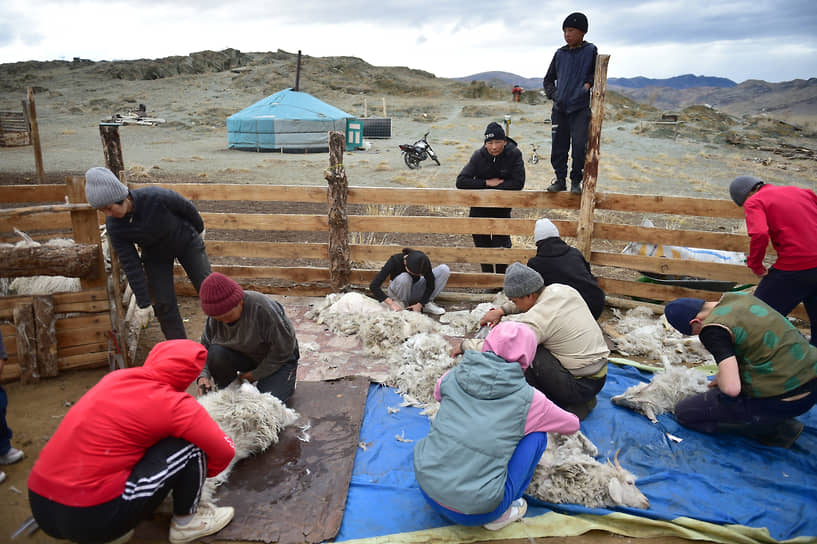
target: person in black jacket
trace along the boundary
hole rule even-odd
[[[433,302],[445,286],[450,275],[450,269],[445,263],[433,268],[427,255],[423,252],[404,247],[402,252],[391,256],[370,283],[370,289],[373,295],[379,302],[383,302],[393,310],[397,311],[405,309],[413,311],[421,311],[434,315],[442,315],[446,310]],[[388,295],[382,291],[382,285],[389,277]]]
[[[594,318],[598,320],[604,308],[605,300],[605,294],[599,286],[596,278],[591,272],[590,265],[579,250],[570,246],[561,239],[557,228],[548,218],[542,218],[536,222],[534,233],[534,239],[537,246],[537,254],[528,261],[527,265],[538,272],[542,276],[545,286],[556,283],[567,285],[577,290],[587,305]]]
[[[457,177],[456,184],[457,189],[485,189],[522,190],[525,182],[525,170],[523,157],[514,140],[508,137],[498,123],[492,122],[486,128],[484,138],[484,146],[473,153],[469,161]],[[512,244],[510,236],[505,234],[480,234],[472,234],[475,247],[502,248],[511,248]],[[511,208],[471,207],[469,217],[488,218],[511,218]],[[482,272],[504,274],[507,264],[481,264]]]
[[[202,236],[204,229],[203,219],[191,202],[174,191],[159,187],[147,187],[131,191],[106,167],[93,167],[86,172],[85,192],[88,203],[107,215],[106,228],[113,248],[117,254],[139,307],[146,308],[151,305],[166,339],[186,339],[186,332],[178,307],[173,278],[174,261],[178,259],[198,294],[201,283],[212,272]]]
[[[546,189],[550,192],[566,191],[568,153],[572,142],[571,193],[580,194],[584,166],[590,116],[590,90],[593,85],[597,50],[594,44],[584,41],[584,36],[588,30],[588,20],[584,14],[576,12],[569,15],[563,23],[564,38],[567,44],[556,51],[543,81],[544,90],[548,98],[553,100],[552,115],[552,139],[551,162],[556,178],[554,182]]]

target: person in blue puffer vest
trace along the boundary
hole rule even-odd
[[[414,455],[415,476],[422,493],[433,509],[451,521],[461,525],[481,525],[490,530],[497,530],[525,516],[528,505],[522,496],[547,445],[547,431],[573,435],[580,428],[577,416],[562,409],[526,382],[524,372],[534,358],[537,346],[537,336],[526,324],[515,322],[502,322],[493,327],[483,343],[481,352],[466,350],[458,366],[444,374],[437,382],[434,394],[440,405],[428,435],[415,444]]]

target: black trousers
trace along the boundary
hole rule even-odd
[[[525,372],[526,381],[531,385],[542,392],[551,400],[561,408],[570,411],[575,407],[584,405],[595,398],[606,382],[606,377],[598,378],[578,378],[571,374],[551,352],[539,344],[532,364]]]
[[[144,457],[135,465],[126,483],[122,495],[102,504],[86,507],[67,506],[51,500],[29,490],[29,500],[33,516],[42,530],[53,538],[66,539],[83,544],[94,544],[107,542],[122,536],[152,514],[172,489],[173,493],[173,510],[175,515],[183,516],[195,513],[206,476],[206,457],[202,450],[190,443],[179,438],[171,437],[162,440],[147,450]]]
[[[236,350],[217,344],[212,344],[208,349],[207,366],[217,387],[222,389],[228,386],[240,373],[249,372],[257,368],[258,363]],[[278,371],[258,381],[257,386],[261,393],[270,393],[283,402],[287,401],[294,392],[296,381],[299,356],[299,350],[297,345],[289,361],[282,365]]]
[[[570,178],[572,182],[581,182],[583,178],[583,172],[591,111],[587,108],[569,114],[553,109],[551,118],[552,122],[552,138],[551,163],[557,180],[566,180],[568,172],[568,153],[572,146],[572,166],[570,170]]]

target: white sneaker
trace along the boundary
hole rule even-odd
[[[6,478],[6,473],[2,471],[0,471],[0,483],[2,483]]]
[[[510,506],[500,518],[490,523],[484,525],[484,528],[493,531],[498,530],[506,526],[515,521],[522,519],[526,513],[527,509],[527,504],[524,498],[520,498],[512,502]]]
[[[6,454],[0,456],[0,464],[11,464],[15,463],[19,461],[24,457],[24,453],[20,450],[16,449],[12,447]]]
[[[221,530],[233,519],[234,513],[234,507],[217,507],[210,503],[206,504],[200,504],[195,514],[190,522],[183,526],[177,525],[175,518],[171,521],[169,536],[169,541],[174,544],[190,542],[199,538],[213,534]]]
[[[424,305],[422,309],[423,312],[434,315],[443,315],[446,311],[445,309],[439,306],[432,301],[430,301]]]

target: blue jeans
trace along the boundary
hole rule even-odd
[[[790,312],[801,302],[803,303],[809,318],[811,326],[811,333],[810,344],[817,346],[817,268],[798,271],[783,271],[770,267],[766,276],[761,279],[755,291],[754,295],[765,302],[774,309],[785,316]]]
[[[12,437],[12,430],[8,427],[6,419],[6,413],[8,401],[7,394],[3,387],[0,385],[0,455],[5,455],[11,449],[11,445],[10,441]]]
[[[432,499],[421,489],[423,496],[433,509],[444,517],[456,524],[470,526],[484,525],[496,520],[508,509],[513,501],[522,497],[532,478],[536,467],[547,446],[547,433],[541,432],[534,432],[523,437],[518,444],[508,464],[507,477],[504,496],[502,502],[491,512],[479,514],[465,514],[451,510],[441,505]]]
[[[154,313],[167,340],[187,338],[182,318],[179,312],[173,277],[173,270],[175,259],[180,262],[197,293],[203,281],[212,271],[203,240],[197,234],[182,253],[174,257],[143,255],[142,262],[147,281]]]
[[[572,166],[570,172],[570,179],[574,182],[581,182],[583,178],[583,171],[585,160],[587,139],[591,112],[589,108],[566,114],[554,108],[551,115],[552,127],[552,138],[551,163],[557,180],[566,180],[568,172],[568,153],[571,147],[572,140]]]

